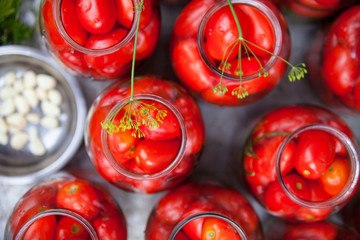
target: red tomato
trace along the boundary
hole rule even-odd
[[[63,187],[59,189],[57,196],[57,205],[62,208],[77,212],[81,215],[90,220],[95,218],[99,212],[99,199],[94,188],[90,184],[89,182],[80,179],[76,179],[67,183]]]
[[[241,239],[239,235],[236,231],[230,224],[223,220],[215,218],[206,218],[206,219],[203,224],[202,231],[202,240],[232,240]]]
[[[258,145],[253,146],[255,154],[259,157],[249,155],[245,156],[244,163],[244,168],[246,172],[246,178],[248,182],[255,185],[266,186],[271,182],[276,180],[275,163],[276,159],[276,153],[280,145],[286,137],[284,136],[277,136],[271,138],[262,144]],[[286,147],[283,153],[280,166],[282,175],[285,175],[293,169],[294,165],[295,154],[296,146],[294,143],[290,142]]]
[[[309,201],[316,202],[320,202],[328,200],[331,196],[327,193],[325,192],[323,188],[320,184],[318,180],[306,180],[309,187],[310,195],[310,199],[308,199]]]
[[[170,164],[174,159],[178,152],[179,147],[180,143],[179,140],[162,141],[142,140],[135,147],[135,160],[138,167],[144,172],[150,174],[156,173],[163,170],[170,165]]]
[[[158,121],[159,126],[152,128],[150,126],[142,124],[139,128],[145,135],[145,139],[156,141],[162,141],[171,140],[180,137],[181,134],[179,121],[173,112],[161,103],[154,101],[147,100],[143,100],[142,102],[153,106],[160,111],[166,111],[166,115],[162,121],[162,122]],[[158,111],[154,111],[150,109],[149,113],[143,112],[145,114],[149,114],[153,119],[157,119],[156,118]],[[144,111],[144,109],[139,107],[140,112]]]
[[[183,231],[182,231],[178,232],[178,233],[175,238],[175,240],[190,240],[187,236]]]
[[[145,232],[145,239],[150,240],[156,240],[169,238],[170,235],[173,229],[173,226],[165,223],[158,218],[152,216],[149,220]]]
[[[274,52],[276,38],[274,30],[272,24],[268,18],[264,14],[254,7],[249,6],[245,4],[235,4],[235,6],[241,9],[246,15],[246,23],[249,24],[249,29],[248,34],[244,34],[244,38],[253,44],[247,43],[247,45],[256,56],[268,56],[269,54],[261,49],[262,48],[270,52]],[[251,44],[259,46],[256,47]]]
[[[279,182],[276,181],[271,183],[266,190],[264,194],[264,202],[268,210],[274,213],[279,214],[285,216],[290,216],[296,212],[296,210],[300,208],[300,206],[288,197],[281,187]],[[289,192],[295,195],[301,199],[309,199],[309,195],[310,193],[307,184],[303,178],[296,174],[291,174],[284,177],[283,178],[284,183]]]
[[[297,172],[307,179],[319,179],[325,172],[330,166],[334,160],[335,156],[335,144],[334,137],[326,132],[320,131],[306,131],[300,136],[296,151],[295,166]]]
[[[152,94],[167,99],[173,99],[177,96],[175,96],[176,88],[172,85],[174,84],[167,81],[164,81],[157,79],[154,77],[148,76],[150,77],[146,77],[139,79],[135,79],[134,86],[134,95],[143,94]],[[127,97],[130,97],[130,91],[128,91]]]
[[[218,83],[219,77],[214,75],[208,67],[204,62],[199,52],[198,46],[197,42],[195,38],[187,38],[177,43],[174,47],[172,54],[172,63],[178,75],[185,85],[196,91],[203,91],[210,88]],[[201,2],[199,1],[193,1],[196,2]]]
[[[192,98],[179,98],[173,103],[175,107],[179,110],[181,114],[184,119],[187,132],[187,139],[186,146],[185,155],[188,155],[198,153],[201,149],[204,143],[205,139],[205,131],[202,116],[198,107],[196,103]]]
[[[76,42],[81,45],[84,45],[87,39],[88,34],[86,30],[81,25],[76,12],[76,0],[62,0],[61,5],[61,16],[63,25],[68,35]]]
[[[152,14],[148,24],[143,28],[139,29],[137,42],[136,53],[136,60],[138,61],[146,58],[150,56],[155,50],[156,49],[160,34],[160,22],[161,22],[160,18],[158,14]],[[146,0],[149,2],[152,0]],[[141,18],[142,20],[142,15]]]
[[[106,106],[108,107],[97,107],[94,112],[92,118],[90,119],[89,126],[89,134],[92,141],[96,144],[98,148],[102,148],[101,137],[100,138],[101,134],[102,129],[103,129],[101,124],[105,119],[107,115],[110,111],[112,107],[110,106]]]
[[[240,42],[237,42],[237,45],[234,45],[235,41],[239,38],[239,32],[235,21],[229,6],[227,6],[220,9],[213,14],[209,19],[206,25],[204,33],[205,48],[206,52],[209,57],[214,59],[220,61],[227,59],[229,61],[233,59],[238,55]],[[240,22],[242,32],[244,36],[246,35],[248,30],[247,27],[248,25],[243,23],[246,21],[243,11],[235,7],[235,12]]]
[[[306,223],[300,224],[289,230],[281,240],[293,240],[306,239],[327,240],[332,240],[336,239],[337,233],[338,232],[336,226],[331,223],[325,222],[317,222],[315,223]]]
[[[55,215],[51,215],[49,216],[41,217],[41,218],[37,220],[32,224],[30,226],[27,230],[24,235],[23,240],[55,240],[56,223],[56,219]]]
[[[337,95],[345,95],[351,93],[353,89],[355,82],[356,77],[358,73],[358,67],[357,62],[352,56],[351,50],[345,47],[341,46],[335,46],[329,53],[328,57],[324,61],[321,69],[324,81],[326,85],[331,91]]]
[[[200,213],[206,211],[212,211],[218,208],[215,205],[205,199],[200,199],[195,201],[190,204],[181,218],[182,219],[184,219],[195,214]],[[183,230],[190,239],[195,240],[201,240],[202,229],[205,218],[198,218],[196,219],[191,221],[186,224],[183,228]]]
[[[356,6],[352,7],[345,11],[337,18],[335,27],[337,38],[338,36],[338,41],[350,49],[354,48],[356,44],[359,40],[360,34],[360,24],[359,26],[360,18],[360,5],[354,5]]]
[[[197,35],[201,20],[209,8],[215,4],[217,2],[214,0],[202,0],[198,1],[192,1],[187,4],[178,17],[175,23],[173,30],[173,34],[174,34],[179,37],[196,37]]]
[[[112,29],[115,24],[117,16],[115,3],[114,0],[77,0],[76,4],[76,8],[77,16],[81,24],[88,32],[96,34],[103,34],[107,33]]]
[[[117,21],[124,27],[128,29],[130,29],[131,26],[133,22],[134,14],[134,8],[132,0],[116,0],[117,10]],[[146,26],[150,20],[150,19],[152,15],[152,0],[144,0],[143,2],[143,6],[141,14],[140,23],[139,28],[140,26],[140,29]]]
[[[324,123],[328,125],[336,128],[345,134],[351,139],[353,139],[353,134],[351,130],[346,124],[346,123],[341,120],[331,119],[329,119]],[[347,152],[344,145],[336,138],[334,138],[336,146],[335,149],[336,155],[346,156],[347,154]]]
[[[99,239],[104,240],[125,240],[127,237],[127,232],[124,221],[121,219],[114,217],[101,217],[94,220],[94,227],[98,235]]]
[[[329,195],[334,196],[338,194],[343,188],[347,182],[349,178],[350,172],[350,167],[349,163],[347,159],[341,158],[337,157],[339,158],[336,158],[327,171],[323,174],[319,180],[322,187]]]
[[[82,224],[76,220],[72,218],[68,217],[62,217],[58,222],[56,230],[56,240],[63,240],[72,239],[77,237],[83,239],[89,239],[90,236],[89,236],[88,232]]]
[[[102,72],[116,71],[118,69],[123,67],[123,65],[128,63],[131,61],[133,52],[133,42],[129,42],[122,47],[118,50],[112,53],[103,55],[95,55],[85,54],[84,58],[87,64],[88,64],[93,68]],[[113,30],[108,33],[101,35],[91,35],[86,42],[85,47],[92,49],[105,49],[110,47],[120,42],[124,37],[127,33],[126,29],[118,28]]]
[[[53,13],[53,3],[50,1],[46,1],[43,6],[42,11],[42,16],[45,28],[49,35],[50,40],[51,40],[50,44],[58,50],[70,47],[65,41],[60,34],[57,29],[54,18]]]
[[[260,138],[264,134],[270,132],[291,132],[303,126],[314,123],[318,123],[320,122],[316,114],[308,110],[304,107],[300,106],[285,106],[272,111],[263,117],[261,121],[258,123],[253,132],[252,139]]]
[[[84,73],[88,73],[92,71],[87,64],[84,59],[84,54],[71,48],[67,48],[67,49],[60,50],[57,55],[61,61],[63,63],[72,70],[76,72]]]

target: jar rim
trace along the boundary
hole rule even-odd
[[[187,139],[187,130],[185,125],[184,120],[179,110],[171,103],[167,100],[159,96],[151,94],[138,94],[133,96],[135,100],[149,100],[158,102],[163,105],[167,107],[175,116],[178,121],[180,128],[181,135],[180,144],[178,151],[176,155],[170,164],[164,169],[158,172],[151,174],[142,174],[133,172],[122,166],[117,162],[110,149],[107,142],[107,138],[108,134],[105,128],[102,128],[101,133],[101,142],[103,151],[106,159],[115,170],[121,174],[129,178],[137,180],[151,180],[159,178],[164,176],[169,173],[178,166],[185,154]],[[130,97],[128,97],[123,99],[114,105],[107,115],[104,121],[108,119],[112,116],[112,112],[117,109],[122,108],[128,104]]]
[[[245,0],[230,0],[234,4],[244,4],[255,8],[260,10],[268,19],[272,25],[274,31],[275,41],[274,51],[273,54],[279,55],[281,51],[281,47],[283,43],[283,32],[281,28],[281,23],[278,15],[274,11],[268,4],[273,4],[270,2],[265,3],[261,1]],[[199,48],[199,52],[202,58],[205,63],[211,70],[213,72],[219,76],[222,75],[221,71],[212,63],[207,55],[206,56],[204,45],[204,38],[203,34],[207,23],[211,16],[218,10],[224,7],[228,4],[226,0],[221,1],[216,3],[211,7],[207,11],[201,20],[197,37],[197,43]],[[262,68],[266,71],[269,71],[274,64],[278,60],[276,56],[272,55]],[[254,79],[259,77],[259,73],[260,69],[254,73],[243,75],[242,77],[242,81],[246,81]],[[223,74],[223,78],[234,81],[239,81],[239,78],[224,72]]]
[[[334,127],[323,124],[311,124],[298,128],[288,135],[286,137],[281,143],[276,153],[275,157],[276,163],[275,167],[276,175],[277,179],[281,187],[285,193],[291,200],[300,205],[305,207],[322,209],[323,208],[328,208],[341,203],[347,200],[357,188],[358,186],[360,176],[359,175],[359,163],[358,148],[357,144],[355,140],[351,140],[348,136],[341,131]],[[324,201],[315,201],[317,202],[302,199],[297,196],[288,189],[285,184],[281,172],[281,158],[284,151],[287,145],[293,138],[297,136],[301,133],[310,130],[317,130],[324,131],[336,137],[344,146],[348,154],[349,159],[351,166],[348,180],[343,188],[339,193]]]
[[[51,210],[46,210],[37,214],[33,216],[28,220],[24,223],[16,234],[13,239],[15,240],[19,240],[23,239],[24,235],[30,226],[36,221],[43,217],[54,215],[64,216],[65,217],[69,217],[77,221],[86,229],[89,234],[91,239],[94,240],[98,240],[99,238],[95,230],[88,220],[76,213],[65,209],[49,209]]]
[[[65,29],[64,25],[62,24],[61,13],[61,4],[63,0],[54,0],[53,5],[53,14],[56,27],[59,33],[66,43],[71,47],[78,51],[86,54],[97,55],[103,55],[113,53],[126,45],[135,35],[139,12],[137,8],[134,7],[134,15],[132,23],[126,35],[119,42],[114,45],[107,48],[101,49],[93,49],[87,48],[81,45],[72,39]],[[136,0],[132,0],[133,6],[137,6],[136,5]],[[47,0],[43,0],[44,2]]]
[[[175,226],[169,237],[169,240],[174,240],[183,227],[190,222],[199,218],[207,217],[212,218],[216,218],[224,221],[230,224],[231,226],[237,233],[242,240],[246,240],[248,239],[245,232],[239,224],[234,220],[229,217],[224,215],[217,212],[207,211],[203,212],[194,214],[189,216],[182,220],[178,223]]]

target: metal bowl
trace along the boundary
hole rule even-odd
[[[51,174],[62,168],[74,155],[82,142],[86,112],[86,105],[84,97],[75,78],[60,68],[49,56],[45,55],[40,51],[28,47],[20,46],[4,46],[0,48],[0,86],[4,85],[4,74],[9,71],[14,70],[20,75],[26,71],[31,69],[37,73],[43,73],[51,75],[57,79],[57,89],[62,94],[63,100],[61,107],[62,112],[58,118],[60,123],[59,127],[52,129],[48,129],[38,126],[38,131],[46,149],[46,154],[40,157],[31,154],[27,145],[21,150],[15,150],[8,145],[0,145],[0,182],[15,184],[25,184],[30,183],[40,178]]]

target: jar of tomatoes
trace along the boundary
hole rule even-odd
[[[14,239],[18,240],[49,239],[56,239],[60,240],[71,239],[90,239],[94,240],[109,239],[109,235],[116,238],[114,239],[125,240],[127,236],[126,222],[121,210],[116,202],[106,190],[98,184],[93,183],[83,179],[75,177],[68,173],[59,173],[54,176],[32,187],[17,203],[6,225],[4,240]]]
[[[356,2],[356,0],[281,0],[277,1],[279,5],[287,9],[288,9],[302,17],[309,19],[318,19],[328,17],[334,15],[343,9],[350,6]]]
[[[333,113],[323,108],[312,105],[296,105],[282,107],[272,111],[264,116],[255,126],[249,138],[238,173],[240,178],[244,178],[249,189],[259,202],[273,215],[292,221],[317,221],[325,219],[330,215],[336,212],[347,203],[356,191],[359,181],[359,155],[353,134],[344,121]]]
[[[301,239],[332,240],[356,240],[360,238],[358,234],[345,226],[331,221],[325,221],[306,223],[286,223],[278,221],[273,221],[270,225],[266,232],[265,230],[266,240],[297,240]]]
[[[145,236],[145,240],[163,240],[167,239],[176,240],[215,239],[234,240],[239,239],[262,239],[262,232],[260,222],[256,213],[246,198],[239,192],[233,189],[223,187],[218,185],[206,183],[187,183],[169,192],[160,200],[150,216],[146,227]]]
[[[92,105],[89,111],[85,131],[85,142],[87,150],[93,164],[97,170],[106,180],[119,187],[126,190],[147,193],[152,193],[165,190],[174,186],[184,180],[193,170],[200,155],[204,142],[204,125],[201,113],[196,103],[186,91],[186,90],[176,83],[160,79],[154,76],[141,76],[136,79],[133,88],[135,99],[146,105],[150,113],[149,116],[155,119],[160,112],[166,112],[164,119],[159,121],[159,125],[153,128],[147,125],[142,125],[138,128],[143,134],[143,136],[134,135],[134,129],[109,133],[102,126],[111,119],[111,123],[117,128],[125,116],[135,121],[139,115],[134,114],[134,110],[130,115],[127,101],[131,93],[128,83],[117,82],[102,92]],[[139,105],[141,115],[145,109]]]
[[[360,112],[360,40],[359,36],[360,28],[360,5],[356,5],[342,12],[332,24],[329,29],[322,32],[309,50],[308,59],[308,65],[311,82],[315,90],[325,103],[340,110],[354,109]]]
[[[204,0],[192,0],[183,10],[178,17],[174,26],[170,45],[170,49],[173,68],[181,82],[196,95],[208,102],[221,105],[234,106],[243,105],[256,101],[265,95],[277,85],[286,70],[286,63],[278,58],[288,59],[290,52],[290,39],[286,23],[283,17],[276,7],[270,1],[254,0],[240,0],[232,1],[234,16],[227,1]]]
[[[130,72],[134,48],[134,42],[139,11],[133,6],[137,6],[137,0],[42,0],[40,12],[40,30],[46,46],[50,53],[70,71],[84,77],[89,77],[99,80],[115,79]],[[136,49],[136,63],[138,64],[149,57],[155,49],[160,35],[160,14],[158,1],[154,0],[145,0],[139,24],[138,39]]]
[[[346,225],[353,229],[360,235],[360,191],[357,192],[357,193],[346,206],[341,212],[341,214],[342,218]]]

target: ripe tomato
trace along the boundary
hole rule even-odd
[[[56,200],[59,207],[74,211],[78,213],[84,217],[90,220],[94,219],[98,215],[99,211],[99,199],[94,188],[90,184],[90,183],[84,180],[78,179],[69,182],[59,189]]]
[[[140,79],[135,79],[134,86],[134,95],[143,94],[152,94],[170,100],[175,98],[175,90],[176,88],[172,85],[174,84],[167,81],[163,81],[151,76],[146,76]],[[130,91],[128,91],[127,97],[130,97]]]
[[[76,12],[76,0],[62,0],[61,5],[61,16],[63,25],[68,35],[76,42],[81,45],[84,45],[86,41],[88,36],[88,33],[81,25]]]
[[[182,231],[178,232],[178,233],[175,238],[175,240],[190,240],[187,236],[183,231]]]
[[[206,218],[206,219],[203,224],[202,231],[202,240],[234,240],[238,239],[239,240],[241,239],[239,235],[231,225],[225,221],[220,219],[209,217],[211,218]]]
[[[87,64],[93,68],[102,72],[116,71],[118,69],[122,69],[123,65],[130,62],[132,58],[133,50],[133,42],[129,42],[122,47],[118,50],[112,53],[103,55],[96,55],[84,54],[84,58]],[[105,34],[99,35],[91,35],[86,42],[85,47],[92,49],[105,49],[115,45],[121,41],[127,33],[127,30],[121,28],[117,28]]]
[[[331,91],[337,95],[343,95],[350,94],[354,87],[356,77],[358,73],[358,65],[356,60],[352,56],[351,50],[345,47],[339,45],[333,48],[329,53],[328,57],[324,61],[321,69],[324,81],[326,85]]]
[[[56,229],[56,240],[63,240],[72,239],[76,237],[83,239],[88,239],[89,237],[88,231],[85,228],[81,223],[74,219],[69,217],[62,217],[58,222]]]
[[[171,140],[180,137],[181,134],[180,129],[180,125],[179,121],[173,112],[161,103],[153,101],[143,100],[142,102],[153,106],[160,111],[166,111],[166,115],[162,121],[163,122],[158,122],[159,126],[152,128],[147,125],[140,125],[139,128],[145,135],[145,139],[156,141],[162,141]],[[144,114],[149,114],[155,120],[159,111],[154,111],[150,109],[150,113],[144,112]],[[141,115],[144,109],[139,109]]]
[[[145,239],[152,240],[157,240],[165,238],[169,238],[170,235],[173,229],[173,226],[165,223],[157,217],[151,216],[148,222],[148,224],[145,231]]]
[[[345,134],[351,139],[353,139],[353,134],[351,130],[347,125],[347,124],[340,119],[339,120],[335,119],[329,119],[324,123],[328,125],[336,128]],[[336,138],[334,138],[336,146],[335,149],[336,155],[346,156],[347,154],[347,152],[344,145]]]
[[[127,237],[127,231],[123,219],[115,217],[101,217],[95,219],[93,224],[96,231],[98,235],[101,240],[125,240]]]
[[[238,55],[239,51],[239,47],[240,41],[235,46],[235,42],[239,37],[239,32],[235,21],[229,6],[227,6],[220,9],[213,14],[209,19],[206,25],[204,33],[205,49],[208,56],[209,57],[219,61],[223,60],[228,59],[229,61],[233,59]],[[247,24],[244,24],[245,18],[243,11],[235,7],[235,12],[240,22],[241,28],[243,35],[247,35]]]
[[[333,7],[340,3],[341,0],[314,0],[318,3],[324,6],[329,7]]]
[[[195,38],[188,38],[178,42],[174,47],[172,54],[173,65],[177,73],[187,86],[196,91],[203,91],[207,89],[211,88],[219,81],[219,77],[214,75],[204,62],[199,52],[198,46],[197,42]],[[199,0],[194,2],[200,2]]]
[[[76,72],[90,73],[93,71],[92,70],[85,61],[84,58],[84,54],[72,48],[65,48],[67,49],[60,50],[57,55],[61,61],[63,63],[72,70]]]
[[[141,140],[135,147],[135,160],[138,167],[145,173],[152,174],[163,170],[170,165],[170,164],[174,159],[178,152],[180,142],[179,140],[159,141],[145,140]]]
[[[136,60],[138,61],[144,59],[148,57],[155,51],[160,35],[160,24],[161,20],[158,14],[152,14],[148,24],[141,29],[139,29],[137,42],[136,51]],[[148,0],[144,2],[149,2],[152,0]],[[141,18],[142,20],[142,15]]]
[[[56,218],[53,214],[49,216],[41,217],[41,218],[37,220],[32,224],[30,226],[27,230],[24,235],[23,240],[55,240],[56,222]]]
[[[55,49],[59,50],[70,47],[64,40],[58,31],[55,22],[53,14],[53,5],[52,1],[46,1],[43,6],[42,9],[42,16],[45,28],[49,35],[50,41],[51,39],[50,43]]]
[[[347,182],[349,177],[350,171],[350,167],[349,163],[347,159],[338,157],[339,158],[336,158],[327,171],[323,174],[319,180],[322,187],[329,195],[333,196],[338,194],[343,188]]]
[[[291,132],[303,126],[314,123],[318,123],[320,122],[316,114],[308,110],[304,107],[300,106],[285,106],[272,111],[266,115],[261,119],[260,123],[258,123],[253,132],[252,139],[255,139],[260,137],[266,133],[271,132]]]
[[[248,6],[245,4],[235,4],[235,8],[236,7],[240,8],[246,15],[246,22],[249,26],[248,34],[244,34],[244,38],[258,47],[256,47],[250,44],[246,44],[256,56],[268,56],[269,54],[261,49],[262,48],[270,52],[274,52],[276,36],[271,22],[264,14],[257,9],[253,7]]]
[[[359,41],[360,33],[360,27],[358,23],[359,23],[360,19],[360,6],[358,5],[354,5],[356,6],[352,7],[345,11],[340,15],[336,21],[335,29],[337,37],[338,37],[338,41],[350,49],[353,49],[358,41]]]
[[[76,8],[77,16],[81,24],[88,32],[96,34],[103,34],[107,33],[112,29],[115,24],[117,16],[116,12],[116,8],[114,0],[77,0],[76,4]]]
[[[309,187],[310,195],[310,199],[308,199],[309,201],[316,202],[326,201],[326,200],[330,199],[331,196],[327,193],[325,192],[323,188],[320,184],[318,180],[306,180]]]
[[[246,178],[248,182],[255,185],[266,186],[271,182],[276,180],[275,163],[276,159],[275,159],[278,148],[285,138],[285,136],[277,136],[271,138],[262,144],[254,146],[254,151],[257,156],[258,157],[249,155],[245,156],[244,161],[244,166],[246,173]],[[286,147],[281,158],[280,162],[281,172],[283,176],[293,169],[295,156],[296,145],[290,142]]]
[[[206,211],[211,211],[217,209],[217,208],[214,204],[210,202],[205,199],[200,199],[191,203],[187,208],[181,219],[184,219],[195,214],[200,213]],[[187,223],[183,228],[183,230],[190,239],[195,240],[201,240],[202,229],[205,218],[201,217],[203,218],[198,218]]]
[[[91,140],[95,143],[98,148],[102,148],[101,137],[100,138],[102,130],[103,129],[101,124],[105,119],[107,115],[110,111],[111,110],[111,106],[107,106],[105,107],[97,107],[94,111],[93,116],[90,120],[89,125],[89,133]]]
[[[128,29],[130,29],[131,26],[133,22],[134,14],[134,8],[132,0],[114,0],[116,1],[117,11],[117,21],[124,27]],[[139,27],[140,29],[145,27],[148,23],[149,22],[152,15],[152,0],[144,0],[143,3],[143,8],[141,14],[140,23]]]
[[[216,1],[214,0],[201,0],[199,1],[192,1],[187,4],[178,17],[175,23],[173,30],[173,34],[174,34],[178,37],[184,38],[189,37],[196,37],[202,18],[210,7],[214,5]]]
[[[325,172],[330,166],[334,160],[335,156],[335,144],[334,137],[326,132],[320,131],[306,131],[300,136],[296,151],[295,165],[296,171],[300,174],[305,178],[310,179],[319,179]]]

